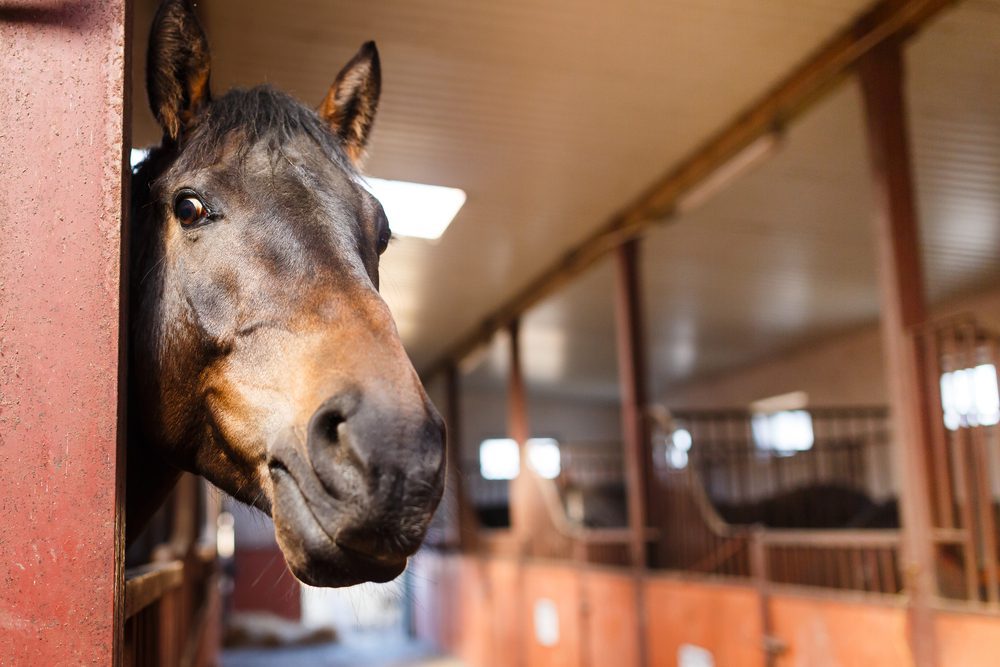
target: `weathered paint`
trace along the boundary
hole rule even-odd
[[[120,292],[125,150],[127,0],[0,1],[0,208],[3,212],[0,259],[0,514],[4,519],[0,539],[0,663],[22,665],[113,664],[120,629],[122,544],[119,522],[121,501],[120,450]]]

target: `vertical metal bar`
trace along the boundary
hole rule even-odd
[[[726,424],[726,438],[730,445],[734,453],[735,488],[740,502],[745,504],[749,499],[749,495],[746,480],[746,471],[745,467],[746,459],[746,450],[743,442],[737,435],[737,430],[738,426],[737,417],[734,413],[727,413],[725,422]]]
[[[926,390],[924,360],[914,333],[926,320],[916,212],[911,177],[900,43],[891,40],[870,51],[860,62],[859,70],[866,114],[867,135],[874,188],[877,196],[875,213],[881,305],[881,324],[888,385],[897,442],[896,451],[900,465],[903,556],[909,605],[909,636],[915,667],[932,667],[938,663],[931,602],[936,593],[936,584],[927,461],[931,436],[927,412],[929,401]]]
[[[507,435],[517,443],[520,451],[521,473],[509,483],[509,502],[511,526],[517,542],[519,555],[524,556],[531,547],[532,529],[539,520],[542,507],[538,502],[528,466],[527,445],[530,434],[527,407],[527,400],[521,360],[520,339],[520,321],[514,320],[508,327],[509,361],[507,403]]]
[[[879,558],[883,573],[882,579],[886,581],[886,591],[895,594],[898,590],[894,552],[892,549],[883,549],[879,551]]]
[[[967,491],[975,494],[976,514],[978,518],[979,539],[982,551],[982,562],[977,565],[977,574],[981,569],[986,575],[986,600],[994,605],[998,602],[997,539],[992,495],[989,482],[989,463],[984,440],[983,428],[979,426],[967,428],[971,453],[972,468],[969,472],[975,483]],[[965,360],[964,368],[975,368],[979,362],[978,345],[979,339],[975,324],[970,321],[963,329],[963,355]]]
[[[866,582],[864,562],[863,561],[863,548],[851,548],[849,551],[850,565],[849,572],[853,569],[854,581],[854,588],[864,591],[869,589]]]
[[[773,631],[773,622],[770,602],[771,592],[767,546],[762,538],[762,531],[754,530],[750,533],[749,542],[749,571],[758,594],[758,606],[761,619],[762,640],[761,645],[765,653],[765,667],[771,667],[775,664],[776,654],[771,648],[774,644]]]
[[[941,357],[941,348],[939,344],[939,332],[933,328],[927,328],[922,335],[925,352],[925,360],[927,367],[925,379],[927,386],[929,404],[928,408],[932,415],[931,426],[932,439],[931,443],[934,471],[929,480],[937,502],[936,524],[945,528],[955,528],[953,494],[951,486],[951,462],[947,449],[947,430],[944,423],[940,389],[940,379],[942,374]]]
[[[869,547],[864,550],[865,568],[870,577],[870,583],[869,579],[866,575],[867,589],[876,592],[889,592],[884,590],[882,579],[880,575],[877,553],[873,548]]]
[[[976,525],[973,499],[972,478],[973,474],[970,468],[969,453],[970,445],[968,428],[960,427],[951,433],[955,459],[956,489],[962,494],[956,498],[962,531],[962,554],[967,600],[979,600],[975,530]],[[955,368],[960,369],[965,367],[961,331],[952,326],[948,331],[949,337],[949,347],[956,362]]]

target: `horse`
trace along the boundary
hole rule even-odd
[[[163,140],[133,172],[130,230],[126,512],[126,543],[132,542],[185,470],[198,474],[231,496],[272,516],[278,544],[293,575],[307,584],[332,587],[390,580],[400,574],[422,540],[443,491],[445,427],[404,350],[390,313],[379,293],[379,261],[391,238],[389,223],[379,202],[364,188],[359,169],[374,121],[381,87],[380,59],[373,41],[365,44],[339,73],[316,111],[270,86],[234,89],[215,99],[210,92],[210,57],[207,39],[188,0],[164,0],[154,18],[148,50],[147,85],[150,106],[163,132]]]

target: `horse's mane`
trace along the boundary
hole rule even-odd
[[[343,149],[339,140],[327,124],[316,113],[292,97],[267,85],[262,85],[247,89],[233,89],[209,104],[196,118],[190,134],[183,139],[183,149],[178,157],[178,164],[183,170],[218,162],[229,139],[238,138],[236,149],[228,159],[242,161],[256,144],[265,140],[271,149],[278,150],[294,138],[305,135],[317,144],[332,161],[354,178],[358,176],[356,168]],[[163,153],[175,153],[177,147],[167,145],[151,150],[145,162],[136,169],[139,182],[155,179],[159,171],[154,165],[160,162],[157,158]]]
[[[322,148],[329,158],[350,174],[355,175],[355,168],[327,123],[320,118],[316,112],[308,108],[292,97],[267,85],[262,85],[247,89],[233,89],[217,100],[213,100],[197,118],[190,136],[186,139],[181,158],[183,167],[186,163],[205,164],[216,161],[228,138],[238,136],[241,140],[236,157],[241,160],[254,145],[261,141],[268,141],[273,150],[304,134]]]

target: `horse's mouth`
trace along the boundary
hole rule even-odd
[[[354,544],[347,546],[341,537],[350,526],[320,521],[294,475],[283,465],[270,465],[273,488],[272,512],[278,541],[290,570],[300,580],[309,585],[328,587],[344,587],[366,582],[384,583],[393,580],[403,572],[407,563],[406,556],[359,548]]]

